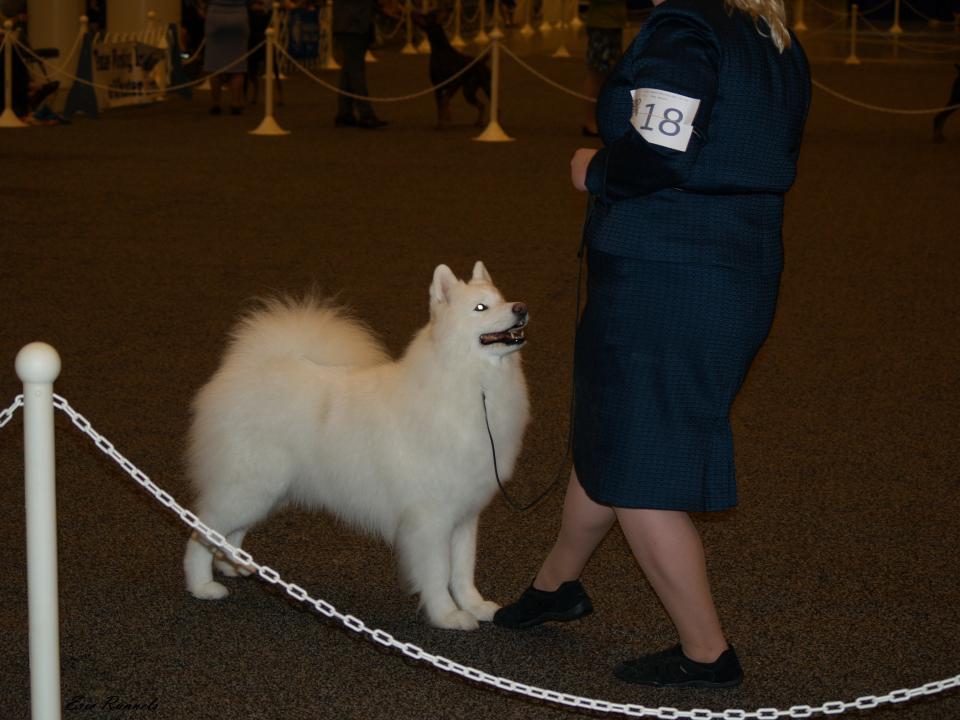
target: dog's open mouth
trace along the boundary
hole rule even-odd
[[[502,344],[509,345],[518,345],[525,342],[525,328],[527,324],[527,320],[525,318],[506,330],[482,334],[478,337],[482,345]]]

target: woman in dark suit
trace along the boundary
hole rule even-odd
[[[603,149],[578,149],[571,162],[572,184],[592,196],[585,232],[589,260],[588,299],[578,330],[575,357],[574,471],[569,482],[559,537],[531,585],[516,602],[498,611],[494,623],[517,630],[549,620],[575,620],[593,609],[578,578],[596,546],[616,522],[678,631],[677,646],[619,664],[614,673],[624,681],[657,686],[729,687],[741,683],[742,669],[722,630],[709,587],[703,546],[688,513],[725,510],[737,504],[729,410],[755,355],[767,336],[774,314],[782,265],[783,196],[792,184],[810,97],[809,69],[803,51],[786,26],[782,0],[653,0],[655,9],[607,81],[598,99],[597,116]]]

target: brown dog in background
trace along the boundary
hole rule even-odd
[[[431,54],[429,68],[431,83],[436,86],[460,72],[472,62],[474,58],[459,52],[451,45],[444,31],[441,18],[435,9],[427,13],[412,12],[413,22],[426,33],[431,47]],[[450,101],[457,91],[462,89],[465,100],[478,109],[476,125],[483,125],[485,105],[477,96],[478,90],[483,90],[488,101],[491,96],[491,73],[484,60],[475,64],[452,81],[435,91],[437,110],[437,129],[443,128],[445,124],[451,122]]]

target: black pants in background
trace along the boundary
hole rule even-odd
[[[341,68],[339,89],[357,95],[368,96],[365,72],[365,56],[370,43],[369,33],[335,33],[334,38],[335,45],[339,52]],[[369,101],[359,100],[340,94],[338,98],[338,117],[353,116],[356,109],[356,116],[362,120],[375,118],[375,114]]]

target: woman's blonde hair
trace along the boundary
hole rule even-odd
[[[724,0],[728,8],[740,10],[750,15],[756,25],[761,17],[769,29],[771,39],[781,53],[791,45],[791,38],[786,26],[786,11],[783,0]],[[758,31],[765,35],[764,31],[758,26]]]

